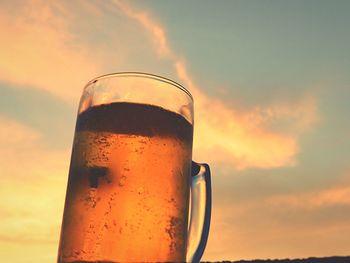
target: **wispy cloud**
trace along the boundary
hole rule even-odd
[[[350,185],[349,180],[336,184],[338,185],[329,186],[323,189],[298,193],[283,194],[277,195],[271,197],[266,200],[267,204],[275,206],[280,206],[285,207],[305,209],[317,209],[338,206],[350,206]]]
[[[185,59],[176,53],[171,47],[167,37],[165,28],[148,13],[137,10],[124,1],[115,0],[111,2],[126,16],[136,21],[147,34],[154,47],[154,51],[163,59],[172,63],[175,72],[179,80],[191,91],[195,98],[195,157],[201,161],[207,161],[233,166],[238,169],[254,168],[269,168],[294,165],[296,161],[296,156],[299,150],[299,137],[317,120],[317,110],[315,97],[308,94],[295,103],[282,102],[263,107],[256,107],[247,111],[237,110],[234,105],[228,105],[218,98],[209,97],[195,82],[186,67]],[[96,75],[104,67],[98,64],[102,59],[92,59],[90,50],[83,44],[78,41],[76,36],[69,30],[70,21],[74,22],[73,16],[67,7],[61,3],[52,4],[38,0],[31,2],[25,2],[18,10],[17,14],[12,14],[4,8],[0,12],[0,31],[4,37],[0,44],[0,79],[12,83],[24,86],[44,89],[69,101],[78,101],[81,90],[86,81]],[[101,10],[89,4],[82,4],[88,13],[94,16],[101,16]],[[294,124],[287,129],[281,130],[270,129],[270,123],[278,124],[287,122]],[[57,12],[65,13],[65,18],[57,14]]]
[[[339,176],[339,180],[327,186],[319,186],[319,189],[307,190],[296,189],[288,193],[271,193],[264,197],[251,199],[239,202],[233,198],[224,202],[217,201],[213,208],[211,234],[206,252],[206,259],[215,261],[219,258],[241,259],[264,258],[271,258],[271,254],[277,258],[296,258],[314,256],[325,256],[334,254],[341,255],[348,255],[349,236],[344,234],[350,231],[349,217],[350,197],[350,177],[348,172]],[[245,191],[254,192],[254,185]]]
[[[112,2],[123,12],[128,16],[138,21],[151,35],[155,45],[156,51],[162,56],[175,58],[173,52],[169,47],[167,38],[165,32],[164,28],[157,24],[149,14],[145,12],[139,11],[138,12],[133,9],[127,4],[123,1],[116,0]]]
[[[205,256],[206,260],[214,261],[218,259],[232,259],[230,260],[265,258],[300,258],[313,256],[348,255],[348,246],[350,239],[345,233],[350,232],[350,225],[345,215],[343,218],[337,218],[332,210],[328,210],[327,218],[320,218],[321,212],[309,213],[302,209],[298,210],[290,209],[290,207],[278,208],[268,205],[261,205],[261,202],[257,201],[253,204],[249,204],[248,208],[243,206],[248,204],[233,204],[216,206],[212,219],[214,223],[211,227],[211,233]]]
[[[48,150],[42,138],[41,134],[37,131],[14,120],[6,118],[0,116],[0,152],[2,157],[1,160],[0,173],[1,175],[12,174],[16,174],[16,176],[21,176],[21,179],[30,181],[34,178],[38,178],[41,176],[47,177],[47,167],[55,168],[55,170],[60,169],[67,169],[67,165],[69,162],[67,158],[68,149],[62,151]],[[2,176],[1,180],[11,180],[13,177]],[[28,177],[24,172],[31,174]],[[36,172],[31,170],[37,169]]]
[[[69,17],[58,16],[54,13],[61,8],[58,2],[54,4],[44,1],[35,0],[37,1],[27,1],[21,2],[15,12],[7,9],[4,3],[0,5],[0,33],[2,37],[0,44],[0,79],[10,83],[28,87],[44,89],[58,95],[62,98],[70,100],[73,99],[78,100],[81,90],[87,79],[95,76],[97,71],[96,60],[93,64],[90,59],[91,55],[87,49],[76,40],[69,30]]]
[[[0,119],[0,192],[0,215],[2,222],[0,229],[0,245],[7,248],[7,253],[17,253],[19,243],[23,246],[34,248],[37,244],[51,244],[51,248],[56,248],[58,240],[59,230],[61,220],[59,214],[62,214],[64,198],[64,191],[66,184],[66,174],[68,169],[69,155],[69,150],[53,151],[46,149],[41,136],[38,132],[18,122],[2,117]],[[27,257],[33,257],[34,250],[27,255],[17,256],[23,260]],[[43,256],[50,254],[53,261],[55,249],[52,249]],[[8,258],[17,258],[12,256]]]
[[[155,49],[161,57],[171,61],[178,77],[181,81],[191,92],[195,98],[196,130],[195,139],[196,157],[203,161],[208,160],[212,162],[226,163],[240,169],[253,167],[262,168],[269,168],[293,165],[299,149],[298,139],[302,131],[309,127],[316,120],[316,108],[315,99],[309,96],[302,98],[296,105],[280,104],[264,108],[253,109],[248,112],[241,112],[234,110],[234,106],[229,106],[217,98],[208,97],[195,82],[188,72],[184,59],[171,49],[163,26],[155,21],[151,14],[136,10],[124,1],[114,0],[113,4],[127,16],[137,21],[149,35],[153,42]],[[265,127],[272,120],[283,121],[290,119],[296,122],[294,133],[274,132]]]
[[[149,37],[144,41],[153,43],[152,62],[157,59],[170,62],[177,78],[189,89],[195,98],[195,148],[197,160],[218,164],[224,164],[237,169],[258,168],[270,168],[293,165],[300,147],[299,138],[318,120],[317,99],[313,94],[306,94],[294,102],[284,101],[243,111],[216,98],[208,96],[193,78],[186,67],[186,60],[172,49],[166,34],[166,29],[149,13],[137,10],[124,1],[113,1],[119,13],[136,22]],[[16,254],[18,262],[23,262],[27,258],[33,258],[32,262],[50,262],[54,260],[57,249],[59,229],[63,206],[69,160],[70,149],[58,151],[47,148],[41,134],[37,131],[19,122],[1,117],[0,122],[0,189],[0,215],[2,222],[0,229],[0,246],[5,248],[6,252],[1,252],[2,258],[14,258]],[[0,7],[0,32],[3,37],[0,43],[0,80],[26,87],[43,89],[65,100],[77,102],[83,86],[89,78],[106,69],[102,64],[107,64],[111,51],[104,57],[95,58],[89,47],[80,41],[70,29],[70,25],[83,16],[80,12],[75,13],[61,2],[31,1],[24,1],[14,13]],[[226,217],[229,213],[234,214],[239,211],[219,207],[224,210],[217,213],[219,228],[214,230],[211,238],[221,239],[214,246],[210,246],[213,261],[231,254],[232,249],[244,251],[239,255],[248,256],[255,243],[263,252],[263,237],[256,242],[249,243],[252,237],[243,231],[256,224],[251,224],[242,230]],[[321,204],[334,205],[348,197],[349,191],[348,187],[340,187],[316,193],[316,198],[306,193],[299,197],[289,196],[277,196],[263,202],[272,207],[287,206],[321,206]],[[78,4],[85,8],[90,16],[104,19],[106,15],[95,3],[82,1]],[[118,42],[118,34],[115,49],[123,51],[129,49]],[[37,258],[44,255],[43,247],[48,258],[41,260]],[[221,248],[224,243],[232,243],[232,248],[228,246]],[[255,210],[262,209],[258,206],[248,206]],[[277,244],[270,240],[270,248]],[[265,247],[265,255],[272,252]],[[25,252],[18,256],[18,249]],[[244,212],[243,206],[235,205]],[[228,234],[237,238],[232,240]],[[138,27],[133,33],[139,33]]]

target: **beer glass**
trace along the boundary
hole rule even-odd
[[[105,75],[94,79],[85,86],[79,107],[72,152],[58,256],[58,263],[80,262],[196,262],[200,260],[207,242],[210,221],[211,205],[210,167],[206,164],[198,164],[192,161],[193,120],[193,100],[191,94],[178,83],[156,75],[129,72]]]

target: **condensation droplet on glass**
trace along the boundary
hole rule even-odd
[[[144,193],[144,188],[143,187],[139,187],[137,190],[138,194],[140,195]]]
[[[120,176],[122,177],[119,179],[118,185],[120,186],[124,186],[125,185],[126,177],[127,176],[122,175],[124,176]]]

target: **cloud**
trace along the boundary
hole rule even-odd
[[[169,47],[164,28],[160,26],[155,22],[153,20],[150,15],[145,12],[136,12],[128,5],[125,2],[116,0],[117,1],[112,1],[124,14],[138,21],[151,35],[155,45],[156,50],[160,56],[171,57],[173,56],[171,49]]]
[[[244,111],[235,109],[235,105],[228,105],[218,98],[209,97],[198,87],[186,68],[185,59],[180,56],[171,48],[166,35],[166,31],[150,14],[143,11],[137,11],[124,1],[114,0],[115,7],[127,17],[137,22],[148,35],[153,44],[154,50],[162,59],[170,62],[177,77],[191,92],[195,99],[195,133],[194,142],[195,152],[194,156],[197,160],[234,167],[238,169],[257,168],[270,168],[295,165],[296,161],[296,156],[300,150],[299,139],[307,129],[313,125],[317,119],[316,99],[312,95],[308,94],[293,103],[281,102]],[[13,84],[44,89],[66,100],[77,102],[83,86],[89,78],[96,76],[103,69],[107,68],[108,58],[100,53],[93,55],[89,46],[80,42],[79,38],[70,27],[72,23],[76,21],[76,15],[72,14],[72,7],[59,3],[50,3],[37,0],[25,2],[13,15],[4,8],[0,12],[0,31],[4,39],[0,44],[0,79]],[[81,2],[84,12],[94,17],[101,17],[101,9],[106,8],[105,4],[99,7]],[[118,43],[118,50],[128,50]]]
[[[63,208],[70,150],[53,151],[46,148],[40,133],[20,123],[0,116],[0,201],[0,215],[2,223],[0,227],[0,241],[1,247],[6,248],[6,252],[1,252],[2,257],[8,254],[8,258],[24,262],[28,258],[47,257],[49,254],[51,262],[56,255],[61,218]],[[42,254],[34,254],[38,246],[45,247],[46,252]],[[16,256],[20,247],[26,247],[26,252]]]
[[[137,35],[138,44],[148,50],[148,43],[143,34],[134,24],[120,24],[121,29],[127,27],[125,34],[120,35],[120,28],[100,27],[88,33],[94,39],[97,31],[102,34],[106,31],[117,36],[113,39],[99,38],[103,42],[115,41],[103,56],[98,51],[95,42],[84,43],[69,27],[81,18],[89,22],[96,18],[101,21],[116,13],[106,13],[103,6],[84,1],[78,3],[87,10],[76,13],[60,2],[28,1],[16,6],[16,12],[9,12],[5,7],[0,9],[0,32],[3,37],[0,43],[0,79],[27,88],[38,88],[59,96],[65,100],[77,102],[83,85],[109,64],[114,70],[119,53],[125,53],[127,57],[135,53],[129,61],[144,61],[148,69],[152,63],[164,64],[157,60],[169,61],[177,78],[191,91],[195,99],[195,159],[201,161],[207,161],[211,164],[226,165],[238,169],[259,168],[264,169],[294,165],[297,161],[297,155],[300,150],[300,138],[318,121],[317,99],[314,94],[306,93],[295,101],[285,100],[243,110],[218,98],[210,97],[198,86],[186,67],[186,61],[172,49],[167,37],[165,28],[149,13],[136,10],[125,2],[113,1],[118,10],[138,24],[148,36],[154,48],[146,59],[138,56],[146,51],[134,45],[131,51],[123,45],[132,40],[124,38],[130,29],[134,28],[131,35]],[[56,150],[48,147],[40,132],[12,119],[0,117],[0,216],[2,220],[0,227],[0,238],[1,256],[14,262],[52,262],[56,256],[59,231],[62,214],[70,153],[70,149]],[[287,228],[282,219],[291,216],[287,211],[295,212],[294,218],[308,210],[318,210],[340,206],[348,206],[350,188],[348,183],[309,193],[298,193],[278,195],[261,200],[253,200],[231,204],[220,204],[213,207],[212,231],[206,253],[214,260],[235,254],[237,258],[248,258],[252,255],[266,257],[272,255],[281,257],[313,255],[321,250],[326,254],[347,253],[349,240],[341,233],[349,233],[349,224],[342,223],[314,226],[318,219],[315,215],[309,218],[303,232],[297,229],[301,224]],[[331,247],[332,242],[337,248]]]
[[[273,193],[263,198],[238,201],[233,198],[223,201],[217,196],[213,206],[211,233],[205,255],[205,259],[214,261],[218,259],[233,260],[259,258],[271,258],[272,254],[276,258],[300,258],[313,256],[348,255],[349,235],[343,235],[350,231],[350,181],[349,172],[331,185],[319,189],[298,191],[291,193],[277,194]],[[247,189],[248,192],[254,192],[253,185],[251,189]]]
[[[212,216],[211,233],[204,256],[204,260],[215,261],[219,258],[223,260],[246,260],[260,258],[265,259],[272,258],[303,258],[313,256],[348,255],[348,245],[350,241],[349,236],[344,234],[350,232],[349,215],[343,216],[343,220],[330,220],[325,222],[318,217],[319,214],[311,214],[304,211],[295,211],[288,209],[281,209],[277,210],[272,207],[263,205],[257,201],[254,205],[250,203],[249,208],[244,208],[242,204],[227,204],[214,207],[214,212]],[[327,211],[327,216],[333,217],[334,211]],[[289,225],[288,221],[295,221]],[[295,220],[301,220],[296,224]]]
[[[40,133],[20,123],[10,119],[2,117],[0,117],[0,152],[2,157],[1,159],[0,174],[5,175],[14,175],[19,176],[24,180],[30,180],[33,178],[37,178],[40,176],[46,176],[47,171],[46,168],[54,168],[54,170],[66,168],[66,160],[67,150],[63,151],[52,151],[46,148]],[[12,176],[10,177],[2,176],[1,180],[13,180]],[[30,173],[30,177],[26,175]]]
[[[183,58],[177,55],[170,47],[164,29],[159,23],[155,22],[152,16],[142,11],[137,11],[124,1],[114,0],[115,5],[127,16],[137,21],[145,30],[153,41],[155,49],[161,57],[171,61],[178,77],[194,96],[195,100],[195,138],[194,145],[196,150],[195,157],[202,161],[206,161],[233,166],[238,169],[255,168],[270,168],[295,165],[295,157],[299,150],[298,140],[301,133],[311,126],[317,118],[315,99],[310,94],[293,105],[279,103],[265,108],[255,108],[248,112],[240,112],[227,105],[219,99],[207,96],[196,84],[188,72]],[[273,121],[278,123],[286,120],[294,123],[292,133],[275,132],[267,128],[268,124]]]
[[[16,11],[8,9],[4,3],[1,4],[0,13],[0,33],[2,37],[0,44],[0,80],[25,87],[44,89],[70,101],[78,99],[82,89],[88,78],[93,78],[98,70],[98,62],[91,60],[92,53],[76,40],[74,35],[70,33],[69,26],[69,17],[60,16],[54,13],[63,8],[60,4],[61,2],[50,3],[46,1],[37,0],[33,1],[25,1],[17,5]]]
[[[310,191],[302,193],[281,194],[273,196],[267,199],[266,202],[271,205],[276,206],[305,209],[307,210],[318,209],[327,207],[342,206],[350,206],[350,183],[345,181],[340,184],[333,185],[321,190]]]

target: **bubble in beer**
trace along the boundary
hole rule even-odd
[[[122,177],[119,179],[118,185],[120,186],[124,186],[126,180],[126,176],[122,175],[124,176],[120,176]]]
[[[144,188],[143,187],[139,187],[137,190],[137,192],[140,196],[141,195],[144,193]]]

